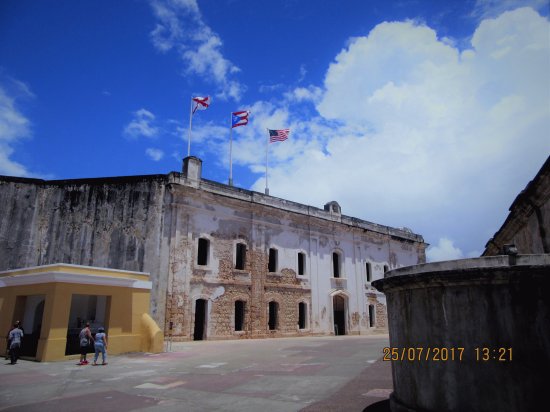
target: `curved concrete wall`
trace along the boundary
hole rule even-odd
[[[523,256],[503,256],[432,263],[398,269],[388,272],[384,279],[373,282],[375,287],[386,294],[387,300],[390,346],[385,355],[392,360],[394,391],[391,397],[391,411],[517,411],[538,410],[538,405],[544,404],[550,367],[550,255],[527,255]]]

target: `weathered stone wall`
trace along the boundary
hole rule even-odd
[[[332,334],[334,330],[333,297],[339,295],[346,301],[346,331],[353,334],[368,333],[368,301],[375,302],[377,310],[377,327],[385,328],[385,297],[371,289],[366,279],[366,262],[371,263],[373,280],[383,277],[384,270],[425,262],[425,245],[421,237],[405,230],[391,228],[341,215],[339,207],[323,210],[204,180],[191,179],[179,172],[166,175],[54,181],[0,177],[0,270],[60,262],[146,272],[150,273],[153,286],[151,294],[151,314],[174,340],[193,340],[196,301],[202,298],[207,304],[205,335],[207,339],[245,338],[307,334]],[[268,326],[268,305],[271,300],[279,303],[278,327],[271,332]],[[235,303],[238,299],[246,303],[243,331],[235,331]],[[241,270],[235,269],[236,243],[246,244],[245,268]],[[197,264],[198,245],[201,238],[209,241],[207,264]],[[301,301],[307,306],[306,328],[298,329],[298,306]],[[275,273],[268,273],[269,248],[277,249],[278,263]],[[341,257],[341,277],[334,277],[332,259],[334,251]],[[298,275],[298,252],[305,255],[305,273]]]
[[[550,253],[550,156],[535,177],[516,198],[510,207],[510,213],[500,229],[487,243],[483,256],[491,256],[503,254],[503,245],[514,244],[520,254],[533,254]]]
[[[157,278],[162,265],[159,256],[160,241],[162,234],[164,176],[130,177],[132,178],[88,179],[65,181],[48,181],[7,178],[0,179],[0,270],[56,263],[63,263],[102,267],[151,273],[152,277]],[[158,293],[158,282],[154,287],[152,294]],[[152,306],[151,310],[154,316],[157,308]]]
[[[537,411],[546,400],[547,376],[550,365],[550,332],[549,323],[550,301],[550,254],[535,255],[519,255],[514,259],[503,256],[437,262],[394,270],[384,279],[373,282],[374,286],[386,294],[388,301],[389,331],[391,346],[397,349],[392,367],[394,390],[390,400],[392,410],[445,411]]]
[[[35,246],[39,216],[39,198],[41,190],[40,180],[9,178],[11,179],[0,181],[0,270],[5,270],[39,265],[39,246]]]
[[[174,250],[170,270],[171,283],[167,303],[167,326],[171,320],[174,326],[173,337],[177,340],[191,339],[194,328],[194,306],[197,299],[206,299],[209,303],[209,315],[207,321],[207,338],[259,337],[297,334],[297,308],[300,301],[310,302],[310,286],[306,279],[297,279],[294,269],[282,267],[275,275],[267,272],[269,241],[272,236],[285,230],[277,216],[285,214],[274,210],[267,214],[265,207],[214,195],[210,193],[185,187],[177,187],[170,202],[177,205],[176,241],[178,245]],[[279,326],[276,331],[268,331],[267,306],[270,299],[280,303]],[[243,331],[234,331],[234,306],[237,299],[247,303]],[[209,239],[209,251],[206,265],[197,265],[198,242],[200,238]],[[244,270],[235,270],[235,251],[237,242],[247,245]],[[185,291],[189,291],[189,299],[185,302],[183,298]]]

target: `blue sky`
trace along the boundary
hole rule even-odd
[[[550,29],[548,0],[390,1],[324,0],[157,0],[85,1],[5,0],[0,3],[0,174],[55,179],[166,173],[181,170],[181,158],[187,155],[190,97],[211,95],[211,107],[194,115],[190,153],[203,159],[203,177],[227,184],[229,172],[229,124],[231,111],[251,110],[250,124],[233,130],[233,185],[263,193],[265,186],[266,128],[291,128],[290,139],[269,146],[269,194],[318,207],[333,199],[339,202],[344,214],[395,227],[409,227],[431,244],[427,257],[432,260],[479,256],[485,244],[505,220],[509,205],[541,167],[550,152]]]

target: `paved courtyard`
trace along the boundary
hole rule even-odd
[[[388,335],[317,337],[230,341],[215,341],[172,343],[170,352],[158,354],[133,354],[110,356],[106,366],[78,366],[76,360],[44,363],[21,360],[13,366],[7,361],[0,361],[0,411],[44,412],[53,411],[114,411],[121,412],[137,410],[146,412],[167,411],[344,411],[383,410],[392,388],[390,364],[380,361],[383,347],[388,346]]]

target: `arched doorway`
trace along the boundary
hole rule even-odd
[[[206,324],[207,304],[207,300],[203,299],[197,299],[195,303],[194,331],[193,340],[206,340]]]
[[[334,331],[335,335],[346,335],[346,302],[344,297],[340,295],[335,295],[333,298],[333,311],[334,327]]]

